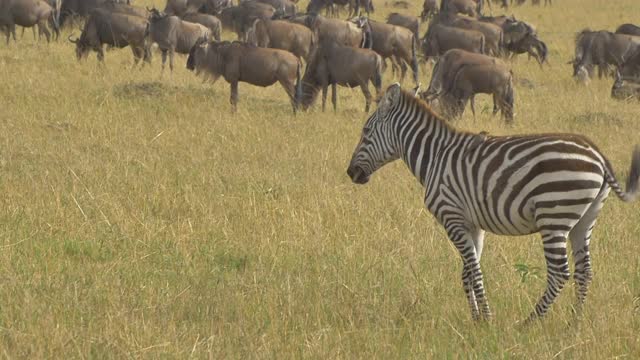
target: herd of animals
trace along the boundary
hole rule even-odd
[[[459,117],[469,101],[474,112],[473,97],[480,92],[493,95],[494,114],[500,111],[507,121],[512,121],[514,109],[513,75],[505,59],[525,52],[543,67],[549,52],[532,25],[509,16],[483,16],[483,0],[425,0],[421,16],[393,13],[384,24],[361,15],[363,10],[369,14],[376,11],[371,0],[311,0],[304,15],[297,12],[297,4],[288,0],[248,0],[235,5],[228,0],[168,0],[164,10],[145,9],[112,0],[0,0],[0,26],[7,34],[7,43],[15,32],[15,25],[38,27],[38,33],[50,36],[49,27],[57,35],[61,26],[74,17],[86,18],[79,38],[68,37],[75,44],[78,60],[95,50],[101,62],[104,57],[103,46],[131,47],[135,61],[151,62],[151,46],[156,43],[162,54],[163,71],[168,54],[173,70],[175,53],[188,54],[187,68],[217,80],[221,75],[231,86],[231,104],[236,109],[239,81],[265,87],[279,82],[287,92],[294,112],[311,106],[321,89],[323,111],[329,84],[332,88],[332,103],[336,109],[336,85],[362,88],[368,113],[372,97],[367,83],[372,82],[380,102],[365,124],[347,171],[354,184],[366,184],[375,171],[395,159],[402,159],[426,189],[425,205],[443,227],[461,256],[463,286],[473,319],[491,318],[480,265],[485,231],[507,236],[541,233],[547,267],[547,286],[527,322],[544,316],[570,277],[566,241],[572,242],[578,313],[584,303],[592,276],[589,244],[595,221],[611,189],[625,203],[634,200],[640,192],[640,146],[633,152],[626,190],[622,189],[607,158],[584,136],[567,134],[554,134],[501,137],[458,131],[424,104],[438,105],[445,119]],[[611,96],[618,98],[640,98],[640,27],[625,23],[614,32],[582,30],[576,37],[573,76],[586,82],[597,69],[599,77],[616,74]],[[402,81],[410,67],[416,86],[413,92],[403,91],[397,82],[381,94],[382,77],[389,62]],[[437,59],[428,89],[421,91],[418,82],[419,62]],[[239,41],[220,41],[221,27],[236,32]],[[346,6],[349,20],[333,18]],[[420,23],[430,21],[424,37],[419,37]],[[392,2],[392,6],[403,7],[402,0]],[[498,0],[500,6],[511,6],[506,0]]]
[[[547,47],[531,24],[511,16],[483,16],[484,0],[425,0],[420,16],[396,12],[389,15],[386,22],[376,21],[360,14],[375,12],[373,0],[310,0],[305,13],[299,13],[297,3],[290,0],[247,0],[234,5],[231,0],[168,0],[163,11],[133,6],[129,0],[0,0],[0,27],[6,34],[7,43],[16,36],[15,25],[37,28],[40,35],[57,37],[63,24],[85,19],[80,37],[67,39],[75,44],[78,59],[86,58],[91,50],[96,51],[98,60],[104,61],[104,44],[111,48],[131,47],[135,63],[151,61],[153,43],[161,50],[163,72],[168,56],[170,70],[174,69],[174,53],[188,54],[187,68],[217,80],[221,75],[231,86],[231,103],[234,110],[238,101],[238,81],[260,86],[269,86],[278,82],[284,87],[294,111],[311,107],[322,89],[322,110],[324,111],[329,84],[332,89],[332,102],[335,111],[337,85],[361,88],[365,101],[365,111],[369,111],[373,97],[369,88],[370,82],[379,98],[383,76],[389,61],[394,75],[398,72],[401,83],[410,67],[416,86],[421,62],[436,61],[429,87],[423,91],[417,87],[416,94],[436,108],[447,118],[460,117],[469,101],[475,117],[474,95],[479,93],[492,94],[495,114],[499,111],[508,122],[513,119],[515,98],[512,72],[504,59],[526,53],[542,66],[547,60]],[[618,98],[640,98],[640,27],[625,23],[614,32],[584,30],[577,35],[573,65],[575,78],[587,82],[597,68],[599,76],[616,74],[611,96]],[[219,41],[222,28],[236,32],[239,41]],[[513,5],[515,1],[493,0],[502,7]],[[429,24],[424,36],[420,38],[420,25],[425,22]],[[335,19],[346,6],[347,20]],[[405,2],[396,1],[391,5],[402,8]],[[516,0],[514,5],[521,5],[525,0]]]

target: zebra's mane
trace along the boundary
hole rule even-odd
[[[421,113],[427,116],[421,116],[415,117],[423,121],[436,121],[442,126],[453,132],[462,132],[452,126],[442,117],[433,110],[426,102],[410,93],[411,92],[401,89],[402,98],[404,102],[414,105]]]

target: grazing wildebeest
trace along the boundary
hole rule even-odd
[[[422,12],[421,13],[420,18],[422,22],[426,22],[429,18],[437,14],[439,10],[437,0],[424,0]]]
[[[403,91],[398,84],[393,84],[386,91],[374,112],[365,123],[347,169],[347,174],[355,184],[366,184],[377,170],[400,158],[426,190],[423,197],[426,208],[442,226],[462,260],[462,283],[473,321],[490,320],[492,315],[483,283],[483,273],[480,266],[486,231],[501,235],[517,236],[540,233],[547,270],[546,289],[523,325],[529,325],[544,317],[571,276],[567,246],[570,239],[573,254],[575,287],[577,298],[573,308],[578,317],[582,312],[592,277],[590,246],[593,227],[611,189],[624,203],[637,200],[640,190],[640,145],[634,148],[625,191],[617,180],[611,164],[590,140],[583,136],[571,134],[548,134],[499,137],[461,131],[450,126],[410,93]],[[440,301],[451,301],[447,292]]]
[[[55,16],[55,11],[47,2],[40,0],[0,0],[0,29],[6,30],[6,43],[9,44],[11,34],[16,42],[16,35],[15,26],[18,25],[24,27],[32,27],[37,25],[38,31],[45,34],[48,42],[50,41],[51,35],[48,29],[47,23],[52,24],[55,35],[59,37],[59,28]]]
[[[287,51],[276,49],[259,48],[240,42],[208,42],[200,40],[191,50],[187,62],[187,68],[191,70],[204,71],[212,77],[214,82],[221,76],[230,84],[231,88],[230,102],[235,113],[238,100],[238,82],[245,82],[257,86],[266,87],[278,82],[282,85],[289,97],[295,114],[301,90],[301,63],[299,59]]]
[[[212,15],[201,13],[197,13],[189,12],[182,15],[182,20],[203,25],[209,29],[211,35],[215,40],[220,41],[221,37],[221,29],[222,27],[221,22],[219,19]]]
[[[229,7],[222,10],[218,16],[221,21],[224,28],[233,31],[238,35],[238,39],[244,41],[246,40],[246,32],[252,27],[255,20],[258,19],[272,19],[276,13],[276,9],[270,5],[253,1],[245,1],[236,6]]]
[[[433,69],[431,79],[427,90],[421,93],[420,97],[424,100],[430,103],[438,102],[438,99],[444,92],[445,87],[452,82],[458,70],[464,65],[492,65],[497,64],[501,67],[506,68],[506,64],[500,59],[485,55],[471,52],[461,49],[453,49],[448,51],[439,58]],[[499,110],[494,98],[494,113]],[[473,95],[471,99],[473,102]]]
[[[381,55],[383,59],[391,58],[394,71],[399,65],[401,73],[400,81],[403,81],[406,74],[407,64],[410,64],[413,74],[413,78],[416,85],[418,82],[418,63],[416,53],[418,38],[409,30],[403,27],[383,23],[371,20],[365,17],[360,17],[355,20],[360,28],[365,29],[371,33],[371,49]]]
[[[203,25],[185,21],[176,16],[163,13],[154,8],[149,10],[151,14],[149,20],[148,32],[151,43],[157,43],[162,55],[162,71],[164,71],[167,55],[169,55],[169,62],[170,70],[173,71],[174,65],[174,56],[175,52],[184,54],[188,54],[195,44],[200,39],[208,39],[211,35],[209,29]]]
[[[254,0],[260,3],[266,4],[271,6],[279,12],[281,16],[294,16],[297,12],[297,6],[294,2],[287,0]]]
[[[79,39],[73,39],[69,35],[69,41],[76,44],[76,54],[78,61],[86,58],[91,50],[96,51],[98,61],[104,61],[104,55],[103,44],[117,48],[131,47],[134,58],[134,67],[142,59],[146,62],[150,62],[151,57],[150,52],[149,45],[146,40],[146,31],[148,24],[147,20],[141,17],[118,13],[113,13],[107,10],[98,8],[93,10],[90,15],[85,24]]]
[[[534,27],[526,22],[517,20],[512,16],[499,16],[495,17],[483,17],[479,18],[480,21],[494,24],[503,29],[504,49],[513,56],[520,54],[527,53],[530,57],[534,57],[541,67],[546,60],[548,51],[546,44],[541,40],[538,37]]]
[[[322,43],[334,41],[340,44],[355,47],[370,47],[371,33],[369,29],[362,29],[352,22],[341,20],[328,18],[315,14],[309,14],[306,18],[306,26],[318,35],[318,41]]]
[[[304,74],[301,103],[302,107],[306,109],[312,105],[320,89],[322,90],[322,112],[325,108],[328,86],[332,85],[332,103],[335,112],[337,108],[337,85],[352,87],[360,87],[365,98],[365,112],[369,111],[372,97],[367,83],[372,82],[376,90],[376,95],[380,93],[384,64],[381,56],[369,49],[362,49],[341,45],[334,42],[323,42],[314,52]]]
[[[442,0],[440,6],[440,12],[444,13],[453,14],[458,14],[458,13],[467,15],[471,17],[477,17],[477,10],[478,4],[472,0]]]
[[[308,62],[310,53],[317,44],[315,33],[305,26],[282,20],[266,20],[256,19],[253,27],[249,32],[247,42],[255,46],[286,50]]]
[[[419,18],[412,16],[402,14],[398,13],[390,13],[387,18],[387,23],[393,25],[400,26],[408,29],[413,32],[416,38],[419,38],[419,28],[420,22]]]
[[[502,54],[502,50],[504,46],[504,34],[502,29],[498,26],[493,24],[480,21],[468,17],[449,14],[442,14],[437,20],[448,26],[452,26],[464,29],[475,30],[481,32],[485,36],[486,46],[485,46],[487,53],[495,56],[499,56]]]
[[[423,56],[427,59],[440,56],[452,49],[462,49],[470,52],[484,54],[485,52],[485,39],[483,34],[477,31],[464,29],[448,26],[439,23],[435,23],[430,26],[423,39]]]
[[[480,93],[489,94],[493,96],[494,106],[493,114],[495,115],[499,109],[505,121],[511,122],[513,118],[514,97],[513,76],[511,71],[501,63],[497,62],[491,64],[465,64],[461,65],[454,75],[451,81],[447,83],[440,97],[441,106],[445,113],[452,118],[456,118],[462,115],[468,101],[471,100],[471,109],[475,119],[474,95]]]
[[[573,64],[574,77],[576,77],[581,73],[588,72],[590,76],[594,66],[598,66],[598,73],[599,77],[608,75],[610,66],[618,66],[634,53],[640,48],[640,37],[623,34],[615,34],[608,31],[593,31],[586,29],[578,33],[575,40],[575,58],[568,63]]]
[[[629,35],[640,36],[640,27],[633,24],[632,24],[627,23],[620,26],[616,29],[615,33],[620,34],[625,34]]]
[[[624,100],[633,99],[640,100],[640,76],[636,77],[626,77],[621,75],[620,71],[616,71],[615,76],[615,80],[611,92],[611,96],[616,99],[620,100]]]

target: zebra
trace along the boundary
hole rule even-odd
[[[387,163],[401,158],[426,189],[424,201],[426,207],[444,228],[462,258],[462,282],[473,320],[488,320],[492,315],[485,292],[480,264],[486,230],[495,234],[512,236],[541,233],[547,269],[547,282],[545,291],[524,324],[543,317],[570,277],[567,249],[567,237],[571,242],[575,269],[576,301],[575,310],[579,315],[585,301],[592,274],[589,246],[596,219],[610,190],[625,202],[634,201],[640,188],[640,145],[634,148],[626,191],[622,190],[609,162],[589,139],[576,134],[550,134],[501,137],[458,131],[433,112],[425,103],[406,92],[396,83],[389,87],[379,103],[377,110],[368,118],[362,130],[361,138],[352,156],[347,173],[355,184],[366,184],[373,173]]]

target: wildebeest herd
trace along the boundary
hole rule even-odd
[[[499,111],[508,122],[513,119],[515,100],[513,78],[507,59],[525,53],[542,67],[548,56],[547,45],[540,39],[534,26],[513,16],[483,16],[484,0],[425,0],[420,15],[392,12],[383,23],[367,16],[376,11],[372,0],[311,0],[303,14],[294,0],[247,0],[234,5],[231,0],[168,0],[163,11],[133,6],[129,0],[0,0],[0,27],[6,34],[7,44],[11,35],[16,39],[15,26],[34,27],[50,41],[51,29],[57,38],[61,26],[70,21],[85,20],[80,36],[69,35],[68,40],[75,44],[78,59],[86,58],[90,51],[96,51],[99,62],[104,60],[104,45],[113,48],[131,47],[135,63],[151,61],[152,45],[161,51],[163,72],[168,56],[170,69],[174,69],[174,53],[189,54],[188,68],[211,77],[214,81],[221,76],[231,84],[231,102],[234,110],[238,100],[238,81],[268,87],[278,81],[285,89],[295,109],[309,109],[322,89],[322,107],[324,111],[329,84],[332,89],[332,103],[336,110],[336,85],[361,88],[365,101],[365,111],[369,111],[373,97],[369,89],[370,81],[379,97],[383,74],[390,63],[393,77],[397,74],[402,83],[409,68],[417,86],[420,63],[435,62],[431,82],[425,91],[416,90],[416,95],[440,110],[446,118],[460,117],[469,101],[474,114],[474,94],[492,94],[495,114]],[[597,68],[600,77],[611,75],[616,78],[611,93],[614,98],[640,98],[640,27],[625,23],[614,32],[583,30],[576,35],[575,57],[571,62],[575,79],[587,82]],[[239,39],[233,42],[221,41],[222,28],[234,32]],[[429,27],[420,38],[420,24],[427,22]],[[341,8],[346,8],[347,20],[340,20]],[[504,8],[514,3],[493,0]]]
[[[442,224],[464,260],[463,284],[474,319],[491,317],[479,266],[485,230],[505,235],[543,234],[549,282],[530,319],[543,316],[569,277],[566,243],[569,236],[573,244],[579,307],[584,302],[591,275],[589,242],[594,222],[611,188],[624,202],[634,200],[640,191],[640,148],[634,152],[626,192],[620,187],[606,158],[587,139],[576,135],[552,135],[497,137],[456,131],[424,104],[431,104],[446,119],[460,118],[468,102],[475,117],[474,95],[487,93],[493,97],[493,114],[499,112],[507,122],[513,121],[515,103],[514,78],[508,59],[525,53],[541,67],[548,62],[549,49],[532,24],[511,16],[484,16],[484,0],[425,0],[421,14],[391,13],[383,23],[369,17],[375,10],[372,0],[310,0],[305,13],[298,12],[298,3],[288,0],[246,0],[236,5],[230,0],[168,0],[164,10],[137,7],[124,0],[0,0],[0,27],[6,34],[7,44],[16,37],[15,26],[34,27],[49,40],[68,22],[84,21],[80,36],[69,35],[79,61],[95,50],[99,62],[104,61],[104,47],[132,49],[135,64],[151,62],[154,45],[161,52],[163,72],[167,58],[173,72],[175,53],[188,55],[185,67],[214,81],[222,77],[230,84],[232,109],[237,109],[239,81],[262,87],[280,83],[288,95],[293,112],[309,109],[322,91],[322,111],[331,85],[333,109],[337,109],[337,86],[360,87],[365,99],[365,112],[369,112],[373,99],[380,101],[377,111],[368,119],[347,171],[353,182],[364,184],[379,167],[401,157],[427,189],[426,204]],[[576,35],[573,77],[586,83],[597,69],[598,75],[615,77],[611,95],[616,99],[640,98],[640,27],[625,23],[614,32],[583,30]],[[393,75],[403,82],[409,69],[416,89],[410,94],[395,84],[382,96],[382,80],[389,64]],[[418,78],[422,63],[435,62],[428,88],[421,90]],[[236,33],[238,41],[221,41],[222,28]],[[429,22],[422,38],[419,25]],[[347,21],[337,18],[346,7]],[[512,5],[506,1],[495,1],[503,7]],[[370,82],[376,90],[375,99],[369,88]]]

